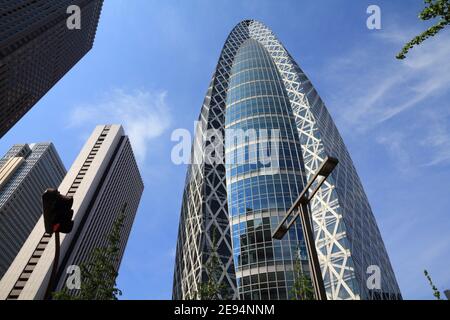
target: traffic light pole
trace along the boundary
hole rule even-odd
[[[47,189],[42,196],[42,201],[45,231],[48,235],[54,235],[55,241],[55,255],[52,270],[45,294],[45,299],[52,299],[51,294],[55,286],[57,279],[57,275],[59,263],[60,249],[60,233],[68,234],[72,231],[74,222],[72,221],[73,213],[72,207],[73,203],[73,198],[68,196],[61,195],[57,189]]]
[[[316,247],[313,228],[308,205],[327,178],[338,164],[338,159],[327,157],[317,172],[307,184],[302,192],[274,232],[272,236],[275,239],[281,240],[292,226],[298,217],[300,217],[303,232],[307,248],[313,286],[314,286],[315,294],[317,300],[327,300],[326,292],[324,284]],[[313,191],[309,192],[310,188]],[[314,184],[314,190],[312,188]]]
[[[57,272],[58,270],[60,251],[60,238],[59,225],[58,225],[56,226],[55,227],[54,235],[55,241],[55,254],[52,269],[51,275],[47,288],[45,296],[45,299],[52,299],[51,294],[53,290],[55,284]]]

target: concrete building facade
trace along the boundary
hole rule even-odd
[[[73,197],[74,225],[72,232],[66,235],[61,235],[61,251],[56,283],[53,289],[59,291],[65,287],[68,267],[88,262],[94,249],[105,247],[114,223],[121,215],[125,216],[120,238],[120,254],[116,266],[118,270],[144,187],[133,153],[129,139],[124,133],[123,128],[118,125],[101,125],[96,128],[86,143],[59,187],[59,193]],[[53,237],[45,233],[42,216],[11,266],[0,283],[0,299],[18,299],[22,300],[39,299],[44,299],[51,272],[55,246]]]

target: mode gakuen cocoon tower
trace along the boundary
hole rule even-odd
[[[339,159],[339,164],[309,204],[313,223],[315,241],[328,299],[401,299],[401,294],[381,236],[364,190],[347,149],[328,111],[311,82],[271,31],[259,21],[245,20],[238,24],[227,38],[201,110],[193,144],[192,161],[188,169],[182,204],[176,255],[173,290],[173,299],[191,299],[200,297],[200,283],[206,282],[211,275],[212,256],[217,256],[215,278],[223,286],[219,299],[291,299],[296,267],[300,266],[307,274],[309,267],[301,225],[298,220],[282,240],[275,240],[270,236],[308,181],[317,171],[328,155]],[[230,160],[237,154],[250,161],[268,150],[256,150],[251,146],[268,138],[267,131],[277,132],[277,168],[253,161],[242,163]],[[223,148],[215,155],[223,158],[213,162],[199,161],[211,144],[204,139],[212,129],[225,139]],[[238,145],[230,137],[229,130],[253,131],[256,135],[248,134]],[[381,287],[368,286],[373,266],[380,271]]]

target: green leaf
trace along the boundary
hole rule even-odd
[[[450,24],[450,0],[425,0],[426,7],[419,15],[420,20],[428,20],[438,18],[440,19],[437,23],[409,41],[396,56],[397,59],[405,59],[407,54],[412,47],[422,44],[426,40],[431,37],[433,37],[442,30],[448,25]]]

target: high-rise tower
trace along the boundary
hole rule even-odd
[[[317,250],[327,293],[329,299],[400,299],[401,295],[382,239],[366,196],[349,154],[339,133],[323,102],[307,77],[270,30],[260,22],[247,20],[238,24],[227,38],[201,110],[193,145],[192,162],[188,169],[182,205],[174,276],[173,299],[197,298],[200,283],[208,279],[208,262],[216,250],[220,258],[221,275],[218,279],[229,291],[226,297],[245,299],[285,299],[290,297],[295,275],[295,265],[298,260],[307,273],[307,257],[301,228],[298,221],[282,241],[272,239],[271,234],[310,178],[314,175],[327,156],[337,157],[341,162],[310,203]],[[266,152],[267,148],[254,149],[253,144],[267,141],[276,146],[278,163],[275,169],[255,160]],[[370,266],[377,266],[381,272],[381,289],[367,287],[367,280],[371,273],[367,273]],[[225,143],[218,147],[215,139],[209,140],[212,131],[216,137],[225,137]],[[213,144],[216,161],[205,161],[205,155],[210,153]],[[246,136],[238,142],[234,132],[239,129]],[[268,130],[278,133],[275,139],[267,137]],[[235,162],[236,155],[247,162]]]
[[[0,161],[0,280],[9,267],[42,214],[41,195],[48,188],[55,188],[60,184],[66,173],[66,169],[61,161],[55,148],[52,143],[40,143],[36,144],[18,144],[13,146]]]
[[[120,216],[124,215],[123,225],[120,236],[120,251],[119,258],[115,263],[118,271],[122,256],[124,252],[143,190],[143,183],[133,153],[129,140],[120,125],[103,125],[96,128],[86,143],[64,179],[59,186],[59,193],[73,197],[74,223],[73,231],[66,235],[61,235],[61,251],[55,289],[59,291],[65,287],[68,267],[74,265],[79,266],[90,261],[94,248],[105,248],[114,223]],[[16,258],[0,282],[0,299],[13,299],[27,300],[44,298],[52,267],[55,245],[53,237],[45,233],[43,217],[41,216]]]
[[[0,138],[40,99],[92,48],[95,36],[103,0],[0,0]],[[80,29],[68,29],[67,21],[70,16],[67,12],[70,5],[77,5],[81,10],[80,18],[81,24]]]

